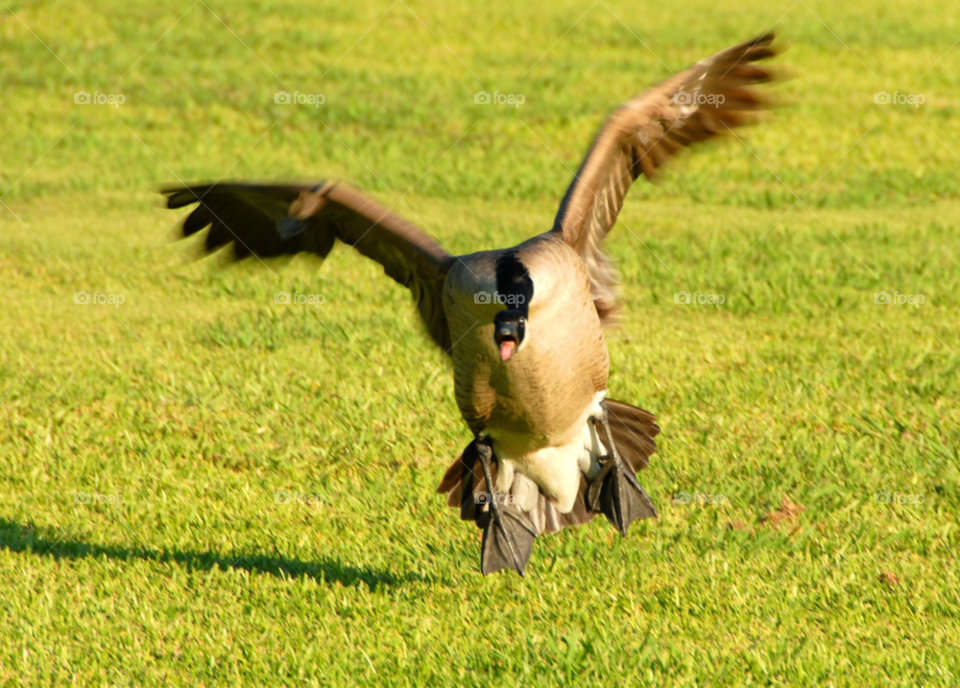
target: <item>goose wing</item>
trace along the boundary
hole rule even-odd
[[[423,322],[432,340],[446,352],[451,346],[449,330],[442,304],[442,290],[445,277],[454,258],[422,231],[356,190],[335,182],[323,182],[312,185],[270,185],[234,182],[168,187],[160,190],[167,200],[167,207],[173,209],[197,205],[182,223],[183,236],[190,236],[209,226],[205,244],[206,251],[214,251],[231,243],[237,261],[252,255],[270,257],[307,252],[326,257],[338,239],[382,265],[386,274],[411,291]]]
[[[594,302],[602,319],[606,321],[616,308],[616,298],[613,291],[616,275],[612,265],[602,252],[602,241],[613,228],[632,183],[642,174],[652,181],[662,166],[684,148],[756,119],[756,112],[769,106],[751,86],[772,80],[772,72],[755,64],[776,54],[772,46],[775,34],[767,34],[723,50],[639,95],[616,110],[601,129],[562,201],[552,229],[581,255],[590,276]]]

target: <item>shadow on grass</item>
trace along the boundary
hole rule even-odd
[[[216,568],[222,571],[237,569],[284,578],[310,577],[320,583],[339,583],[347,587],[362,583],[372,590],[385,586],[390,587],[417,582],[431,582],[430,578],[416,573],[394,574],[388,571],[367,567],[359,568],[328,559],[310,562],[282,557],[253,553],[234,555],[210,551],[156,550],[118,545],[95,545],[76,540],[63,539],[51,530],[28,523],[22,524],[0,518],[0,548],[19,553],[27,553],[59,559],[106,558],[126,561],[136,559],[161,563],[176,563],[189,570],[209,570]]]

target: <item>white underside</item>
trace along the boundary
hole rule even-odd
[[[495,482],[499,491],[516,495],[517,502],[524,511],[535,509],[538,492],[543,493],[552,504],[562,513],[568,513],[572,510],[579,491],[581,474],[591,480],[600,470],[599,460],[607,454],[596,432],[592,419],[602,413],[600,402],[605,398],[606,390],[597,394],[592,405],[587,408],[582,418],[576,425],[582,428],[579,434],[573,433],[573,439],[566,445],[545,447],[520,456],[510,456],[498,445],[496,437],[492,437],[494,448],[500,468]],[[517,473],[530,479],[533,484],[526,480],[518,479]]]

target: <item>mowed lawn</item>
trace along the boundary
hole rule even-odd
[[[960,683],[960,488],[960,317],[960,45],[960,12],[952,2],[624,2],[219,2],[137,3],[8,1],[0,11],[0,290],[0,685],[906,685]],[[452,253],[504,246],[545,230],[595,130],[615,104],[688,64],[777,24],[789,49],[778,61],[790,78],[773,88],[782,105],[765,124],[683,156],[658,185],[636,184],[608,244],[622,271],[623,321],[607,335],[612,357],[610,396],[647,408],[660,418],[659,452],[640,478],[660,512],[621,539],[604,520],[537,541],[527,576],[479,574],[479,536],[434,491],[446,468],[470,439],[454,403],[450,364],[423,337],[408,295],[374,264],[339,246],[325,263],[197,260],[197,241],[176,243],[178,214],[161,208],[155,189],[165,181],[343,177],[430,232]],[[524,98],[522,106],[474,103],[480,92]],[[277,304],[280,291],[323,298],[323,304]],[[280,91],[324,102],[275,103]],[[876,103],[881,91],[908,102]]]

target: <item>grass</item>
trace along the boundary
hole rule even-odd
[[[957,14],[949,2],[759,2],[491,4],[246,2],[130,6],[110,2],[8,2],[0,14],[4,85],[0,92],[0,287],[7,296],[0,335],[0,684],[157,685],[177,684],[589,685],[956,685],[960,677],[958,428],[959,154]],[[621,540],[604,521],[537,541],[528,577],[478,575],[478,532],[457,519],[434,490],[445,468],[470,439],[454,404],[450,368],[421,336],[408,295],[372,264],[339,246],[324,264],[191,261],[194,244],[173,243],[175,215],[160,208],[152,187],[177,179],[345,177],[430,230],[454,253],[506,245],[545,229],[592,133],[613,105],[670,72],[778,22],[792,48],[779,60],[795,77],[776,88],[786,104],[764,126],[682,158],[659,186],[636,185],[609,244],[623,274],[624,319],[608,336],[612,358],[611,396],[649,408],[661,419],[660,450],[641,479],[661,512]],[[520,109],[474,105],[478,90],[525,94]],[[319,308],[275,305],[278,290],[324,294]],[[325,94],[320,108],[273,104],[276,91]],[[678,291],[724,294],[722,308],[675,304]],[[125,94],[120,108],[73,103],[79,91]],[[922,107],[873,104],[880,91],[925,94]],[[875,304],[880,291],[925,295],[921,307]],[[74,304],[79,291],[124,295],[119,307]],[[718,506],[675,503],[677,492],[724,496]],[[80,492],[124,496],[121,505],[76,503]],[[322,504],[276,504],[279,491],[316,495]],[[883,493],[915,496],[884,503]]]

